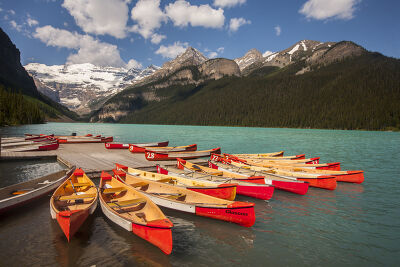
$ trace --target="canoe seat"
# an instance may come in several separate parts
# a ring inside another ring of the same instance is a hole
[[[78,187],[83,187],[92,186],[90,183],[86,182],[82,183],[73,183],[73,185],[75,188]],[[66,184],[65,187],[71,187],[73,186],[69,183],[70,184]]]
[[[143,187],[149,185],[148,183],[144,182],[140,182],[136,183],[130,184],[130,186],[135,187]]]
[[[121,201],[113,201],[107,202],[108,205],[113,208],[116,207],[118,208],[131,206],[140,204],[145,203],[146,203],[147,200],[143,198],[135,198],[137,199],[133,199]]]
[[[92,198],[96,197],[96,194],[94,193],[92,194],[86,194],[76,195],[75,194],[73,195],[61,196],[57,199],[61,201],[72,200],[83,199],[88,198]]]
[[[127,189],[123,187],[116,187],[114,188],[105,188],[102,192],[102,193],[107,194],[121,193],[127,191]]]

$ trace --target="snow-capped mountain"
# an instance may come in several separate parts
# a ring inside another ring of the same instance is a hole
[[[183,53],[179,55],[174,59],[163,64],[161,68],[160,68],[144,79],[139,81],[134,81],[137,85],[138,83],[143,84],[151,82],[162,78],[185,66],[193,66],[191,65],[197,66],[203,63],[209,59],[196,49],[192,47],[188,47]]]
[[[49,66],[37,63],[31,63],[24,66],[27,71],[35,79],[38,90],[71,109],[81,114],[90,112],[92,104],[108,97],[120,91],[134,82],[143,79],[160,68],[152,65],[143,70],[137,69],[130,69],[110,67],[101,67],[88,63],[80,64],[58,65]]]
[[[238,65],[241,71],[247,67],[255,63],[263,60],[263,55],[256,49],[251,49],[242,57],[234,59],[234,60]]]

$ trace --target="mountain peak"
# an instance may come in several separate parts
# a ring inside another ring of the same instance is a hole
[[[260,51],[256,50],[258,49],[252,48],[254,49],[251,49],[242,57],[235,59],[234,61],[238,64],[241,71],[247,67],[248,66],[252,65],[252,64],[263,60],[263,56]]]

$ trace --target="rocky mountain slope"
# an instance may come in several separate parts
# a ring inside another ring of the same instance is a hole
[[[71,120],[71,118],[76,118],[76,115],[63,106],[53,101],[49,98],[38,91],[32,78],[20,63],[20,52],[12,42],[6,33],[0,27],[0,89],[2,92],[2,96],[0,108],[0,120],[1,124],[13,124],[36,123],[43,122],[44,118],[53,120],[58,119]],[[2,99],[5,97],[10,99]]]
[[[106,99],[112,95],[122,90],[126,87],[132,84],[132,82],[140,80],[150,75],[160,68],[152,65],[147,68],[142,70],[138,69],[129,69],[109,67],[100,67],[89,63],[81,64],[59,65],[48,66],[43,64],[35,63],[30,63],[24,67],[34,79],[38,89],[40,91],[54,100],[81,114],[89,113],[97,103],[101,103],[101,99]]]
[[[111,122],[171,124],[224,125],[278,127],[298,127],[356,129],[383,129],[400,128],[400,108],[396,103],[400,102],[400,89],[397,85],[400,76],[400,61],[367,51],[353,42],[344,41],[323,43],[315,41],[303,40],[279,52],[261,55],[261,53],[253,49],[243,57],[235,60],[217,59],[196,61],[193,65],[184,65],[174,64],[173,71],[160,70],[139,83],[124,90],[107,100],[103,106],[93,114],[90,121]],[[191,49],[185,53],[190,55],[195,50]]]

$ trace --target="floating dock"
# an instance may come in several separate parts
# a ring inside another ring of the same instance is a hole
[[[52,159],[57,159],[57,161],[69,167],[71,166],[75,166],[83,169],[87,175],[93,178],[100,176],[101,171],[110,171],[115,167],[115,163],[119,163],[130,167],[148,170],[154,170],[157,164],[169,166],[175,165],[177,161],[147,161],[143,153],[132,153],[127,149],[106,149],[104,143],[84,143],[82,144],[61,144],[57,150],[47,151],[21,152],[1,152],[1,160],[5,161],[10,160]],[[192,161],[200,163],[206,161],[199,159]]]

